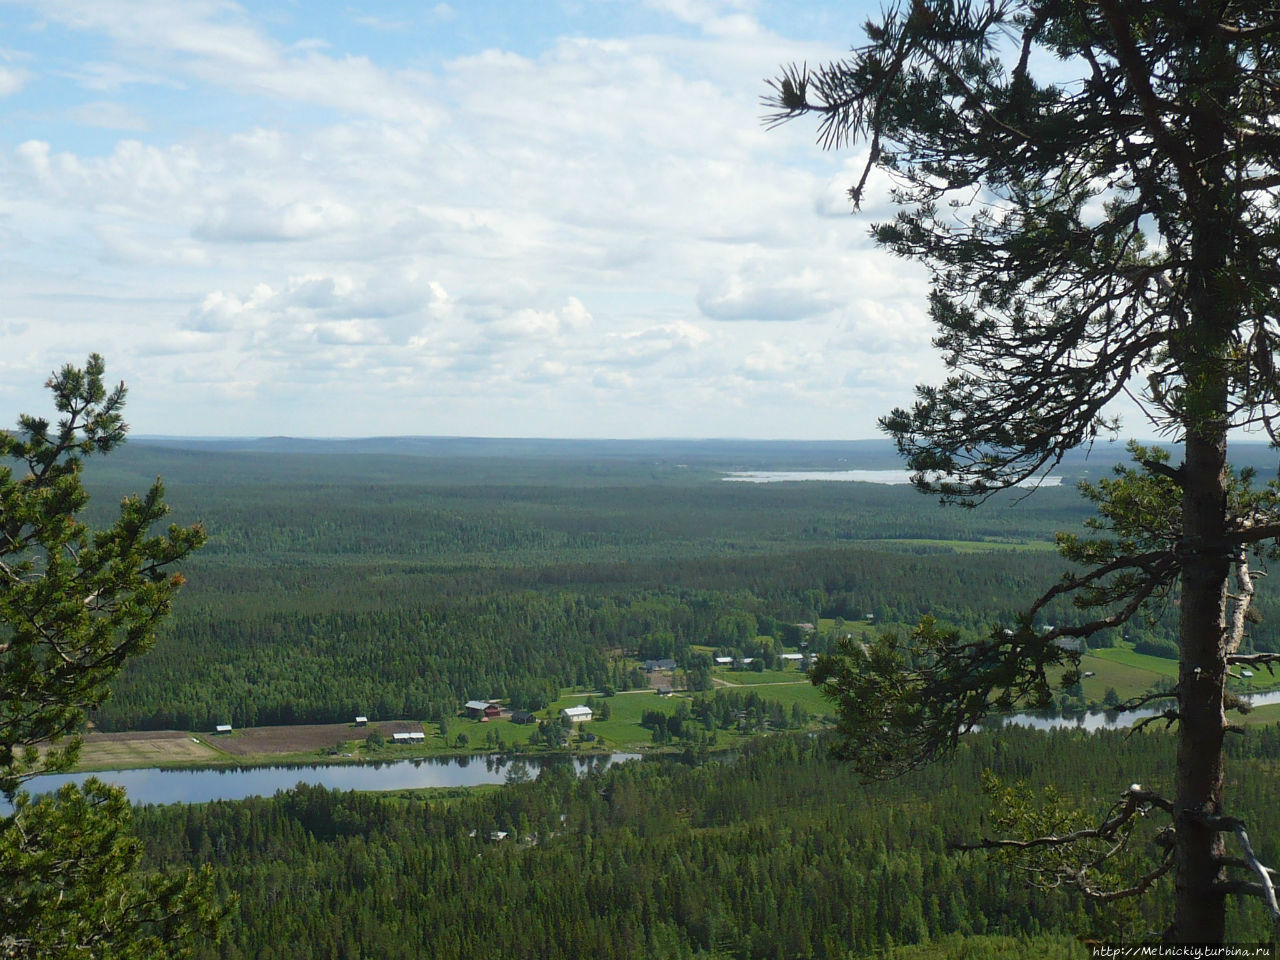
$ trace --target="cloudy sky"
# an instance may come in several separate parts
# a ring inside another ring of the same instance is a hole
[[[781,63],[837,57],[860,38],[859,25],[878,4],[680,0],[377,2],[170,0],[0,0],[0,421],[47,408],[40,385],[54,367],[98,350],[131,389],[129,419],[138,434],[351,436],[401,434],[472,436],[858,438],[875,435],[875,417],[910,399],[912,383],[938,377],[919,269],[875,251],[866,235],[879,203],[855,218],[845,199],[859,156],[821,153],[809,123],[766,132],[758,99]]]

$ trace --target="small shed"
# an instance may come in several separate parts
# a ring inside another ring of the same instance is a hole
[[[368,721],[367,716],[360,715],[355,717],[355,725],[358,727],[363,727],[367,725]]]
[[[560,717],[572,723],[586,722],[591,720],[593,716],[593,712],[591,708],[583,705],[569,707],[563,708],[560,712]]]
[[[232,725],[228,724],[218,724],[215,728],[215,734],[228,734],[232,732]]]
[[[729,666],[733,664],[733,657],[729,656],[718,656],[714,658],[714,663],[719,666]]]

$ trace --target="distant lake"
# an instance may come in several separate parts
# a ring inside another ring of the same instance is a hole
[[[1107,729],[1126,729],[1140,720],[1160,715],[1163,709],[1143,708],[1138,710],[1119,713],[1112,711],[1095,711],[1077,715],[1064,716],[1046,713],[1019,713],[1002,718],[1004,723],[1042,730],[1063,729],[1077,729],[1092,732]],[[1255,707],[1280,703],[1280,690],[1245,697]]]
[[[770,483],[808,481],[875,483],[889,485],[905,485],[910,483],[911,473],[905,470],[833,470],[829,471],[756,471],[734,472],[722,478],[725,481],[751,483]],[[1061,477],[1048,477],[1039,482],[1039,486],[1052,487],[1061,486]]]
[[[28,782],[25,789],[32,794],[50,792],[67,783],[81,784],[90,777],[125,788],[130,800],[136,804],[196,803],[217,800],[238,800],[254,796],[269,796],[302,783],[322,786],[329,789],[383,791],[437,787],[464,787],[504,783],[513,778],[536,778],[544,767],[559,761],[536,758],[507,758],[493,756],[406,760],[384,763],[185,770],[149,768],[38,776]],[[573,769],[578,775],[607,768],[610,764],[639,758],[639,754],[617,753],[573,759]]]

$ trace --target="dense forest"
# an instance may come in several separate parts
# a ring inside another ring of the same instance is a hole
[[[213,864],[223,895],[239,897],[224,941],[203,951],[204,958],[283,960],[323,958],[503,958],[789,957],[862,957],[955,934],[1049,935],[1069,943],[1079,934],[1135,938],[1159,927],[1164,897],[1158,889],[1141,907],[1100,908],[1068,893],[1036,889],[1017,870],[986,854],[953,852],[947,842],[981,835],[989,802],[979,785],[985,769],[1010,782],[1057,783],[1066,802],[1101,814],[1132,779],[1157,787],[1170,765],[1172,740],[1162,735],[1039,733],[1014,728],[968,737],[954,760],[889,784],[863,785],[813,737],[778,737],[755,742],[739,754],[705,760],[665,758],[621,764],[577,778],[566,763],[484,795],[436,797],[338,793],[308,786],[255,801],[141,809],[136,816],[153,865]],[[1233,745],[1233,796],[1265,861],[1280,852],[1280,817],[1268,790],[1280,750],[1280,731],[1268,727]],[[1233,915],[1233,939],[1258,939],[1268,928],[1263,910],[1251,903]],[[1013,956],[1045,955],[1025,946]]]
[[[470,697],[522,698],[527,692],[611,683],[611,656],[647,648],[678,655],[691,644],[729,644],[744,621],[781,640],[794,622],[832,616],[906,630],[924,614],[977,633],[1009,621],[1064,569],[1050,546],[1055,529],[1077,529],[1088,510],[1071,486],[1009,494],[973,510],[943,509],[904,486],[830,482],[755,484],[724,482],[725,475],[742,469],[862,467],[863,445],[641,445],[590,458],[591,444],[521,443],[470,441],[463,456],[442,440],[446,455],[392,455],[382,449],[317,453],[309,446],[243,450],[136,442],[92,475],[100,509],[157,474],[165,476],[177,521],[205,523],[210,543],[187,567],[189,583],[154,652],[130,664],[93,720],[103,731],[337,721],[354,715],[437,719]],[[1262,650],[1277,643],[1274,592],[1264,587],[1253,642]],[[1161,636],[1170,630],[1168,611],[1154,608],[1142,630]],[[1046,612],[1059,622],[1081,614],[1061,603]]]
[[[206,525],[210,546],[185,567],[189,582],[154,651],[130,664],[93,720],[102,730],[335,721],[449,717],[466,698],[504,698],[511,706],[544,704],[564,689],[627,688],[629,657],[674,657],[688,668],[709,649],[747,651],[763,637],[820,651],[832,635],[801,630],[810,621],[906,632],[923,614],[975,634],[1006,624],[1065,569],[1051,545],[1055,529],[1078,529],[1088,510],[1071,485],[1005,495],[972,510],[942,509],[905,487],[858,483],[743,484],[723,480],[734,470],[854,468],[849,449],[749,446],[716,450],[531,448],[524,442],[405,452],[392,441],[351,449],[266,440],[249,448],[136,443],[93,477],[99,510],[158,473],[168,480],[175,521]],[[753,690],[717,688],[640,717],[667,754],[575,775],[568,762],[522,763],[503,788],[375,795],[301,787],[267,798],[136,810],[135,824],[152,868],[209,864],[231,913],[223,940],[202,947],[204,960],[394,957],[818,957],[921,956],[942,943],[966,957],[1081,956],[1078,934],[1136,939],[1161,926],[1165,894],[1111,908],[1036,887],[1010,862],[948,848],[991,829],[982,772],[1040,787],[1051,778],[1063,792],[1049,803],[1103,813],[1131,781],[1159,788],[1171,765],[1172,740],[1154,731],[1136,736],[996,729],[966,737],[953,760],[888,784],[866,785],[831,758],[825,741],[805,715]],[[1232,793],[1264,860],[1275,858],[1280,824],[1265,791],[1280,756],[1280,731],[1260,727],[1231,742]],[[1153,651],[1170,635],[1170,610],[1156,605],[1130,628]],[[1276,592],[1264,585],[1251,644],[1276,647]],[[1266,930],[1262,913],[1244,905],[1231,917],[1233,937],[1254,938]],[[720,729],[773,730],[730,753],[713,752]],[[1044,614],[1062,622],[1082,612],[1057,604]]]

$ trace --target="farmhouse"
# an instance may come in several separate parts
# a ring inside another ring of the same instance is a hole
[[[729,656],[718,656],[714,658],[714,663],[718,666],[729,666],[733,664],[733,657]]]
[[[494,718],[500,715],[502,709],[496,703],[478,700],[470,700],[465,704],[464,708],[468,716],[473,719],[486,720]]]
[[[590,707],[580,705],[563,708],[560,712],[561,718],[572,723],[584,722],[592,720],[593,712]]]
[[[510,717],[511,722],[519,724],[530,724],[536,722],[536,716],[532,713],[526,710],[514,710]]]
[[[227,734],[232,732],[232,726],[229,724],[218,724],[215,728],[215,734]]]
[[[665,670],[673,670],[677,667],[675,659],[666,658],[664,659],[653,659],[645,661],[644,668],[646,672],[651,672]]]

